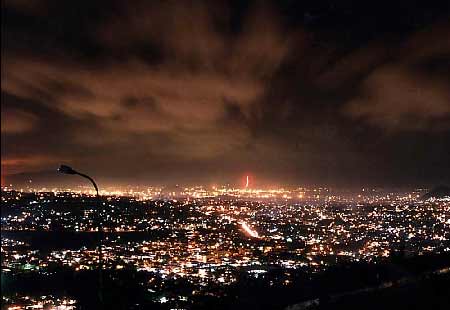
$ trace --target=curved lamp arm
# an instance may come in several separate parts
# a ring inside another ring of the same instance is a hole
[[[93,185],[96,191],[98,197],[99,194],[98,187],[93,178],[85,174],[81,173],[66,165],[61,165],[59,169],[57,170],[61,173],[65,174],[78,175],[83,177],[89,180]]]
[[[94,180],[89,176],[85,174],[77,172],[76,173],[76,174],[85,178],[89,180],[93,185],[96,191],[97,197],[99,194],[99,192],[98,187]]]

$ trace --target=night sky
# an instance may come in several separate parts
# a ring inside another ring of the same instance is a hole
[[[450,6],[448,1],[204,1],[46,1],[2,0],[1,131],[2,179],[21,173],[36,175],[55,171],[60,163],[66,163],[111,184],[220,183],[239,183],[243,175],[250,174],[260,184],[283,184],[345,186],[375,185],[390,186],[411,186],[443,184],[450,181]]]

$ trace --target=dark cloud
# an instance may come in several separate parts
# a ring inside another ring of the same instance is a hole
[[[392,6],[382,4],[368,9],[348,4],[305,6],[288,2],[218,2],[138,1],[131,4],[121,1],[104,1],[64,4],[58,1],[11,1],[2,1],[2,165],[14,172],[44,169],[64,161],[117,180],[133,179],[159,181],[232,180],[245,171],[256,171],[268,181],[329,183],[378,182],[387,176],[401,182],[434,181],[449,171],[442,168],[438,153],[449,149],[449,144],[441,139],[449,134],[450,102],[447,73],[450,51],[447,39],[450,27],[445,22],[444,4],[438,4],[433,8],[419,4]],[[422,154],[407,166],[399,160],[404,154],[404,148],[420,153],[429,143],[441,143],[442,147],[430,155]],[[431,168],[426,174],[417,170],[417,164]],[[427,135],[419,143],[413,142],[416,135]]]
[[[450,130],[450,93],[448,88],[448,84],[442,81],[425,78],[411,72],[404,68],[393,66],[387,66],[378,69],[373,73],[363,82],[361,95],[348,103],[345,107],[346,111],[352,116],[361,118],[374,125],[391,130]]]
[[[450,58],[444,56],[450,54],[450,44],[446,41],[440,42],[440,38],[444,37],[448,32],[450,25],[434,24],[423,30],[413,34],[400,44],[396,50],[391,53],[391,60],[374,68],[362,82],[360,88],[360,93],[343,107],[351,115],[362,119],[373,125],[394,131],[409,130],[450,130],[450,92],[448,86],[448,76],[441,74],[450,62]]]
[[[1,130],[2,134],[14,134],[31,131],[36,127],[38,118],[32,113],[10,104],[2,104],[1,109]],[[4,97],[1,101],[3,102]]]

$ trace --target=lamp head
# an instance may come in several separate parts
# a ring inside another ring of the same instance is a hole
[[[58,168],[58,172],[65,174],[77,174],[77,172],[73,169],[70,167],[66,165],[61,165],[59,169]]]

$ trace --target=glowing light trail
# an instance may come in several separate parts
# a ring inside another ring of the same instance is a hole
[[[248,188],[249,184],[249,177],[247,174],[246,179],[246,183],[245,187]]]
[[[242,229],[249,235],[254,238],[259,238],[259,236],[258,232],[252,229],[247,223],[242,221],[243,222],[240,222]]]

